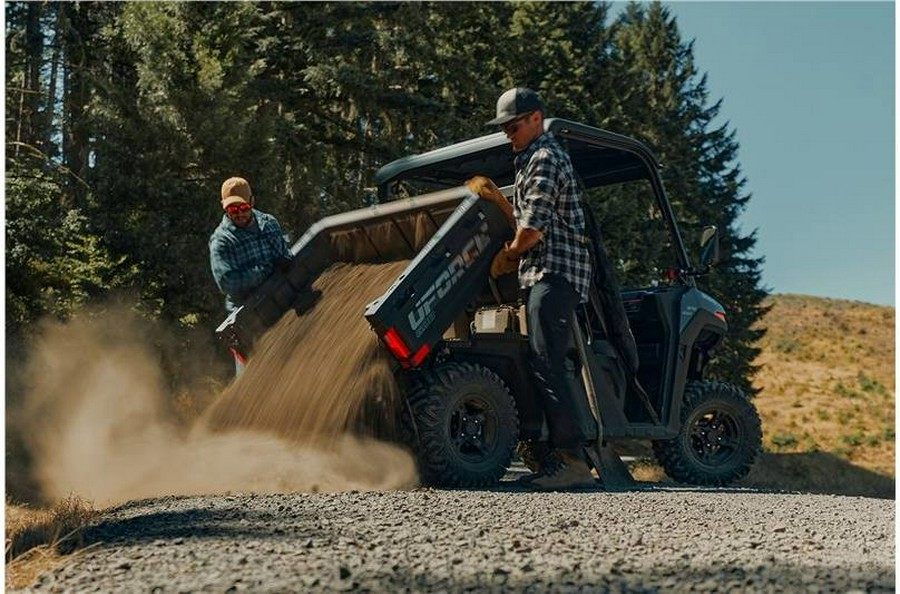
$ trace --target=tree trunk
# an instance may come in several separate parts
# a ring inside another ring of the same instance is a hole
[[[66,60],[65,85],[63,96],[63,158],[65,166],[75,175],[69,181],[69,186],[78,203],[82,205],[86,188],[80,182],[86,175],[89,125],[86,121],[85,107],[89,94],[88,80],[89,44],[93,34],[90,13],[92,5],[85,3],[63,3],[61,8],[65,11],[64,26],[64,37]]]
[[[57,99],[57,80],[62,44],[61,36],[63,35],[64,11],[62,7],[58,5],[55,6],[56,14],[56,19],[53,32],[52,51],[50,75],[48,82],[48,88],[46,108],[46,117],[49,129],[53,133]],[[50,154],[56,154],[54,149]]]
[[[43,140],[40,135],[39,116],[41,92],[41,82],[40,75],[43,64],[43,51],[44,37],[41,25],[41,15],[44,3],[29,3],[27,8],[25,37],[26,47],[26,55],[25,76],[22,93],[22,112],[20,116],[21,128],[19,135],[19,141],[24,144],[43,148]]]

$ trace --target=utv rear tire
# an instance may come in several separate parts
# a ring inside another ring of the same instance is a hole
[[[514,402],[504,382],[492,371],[479,365],[464,363],[450,363],[419,374],[413,380],[408,399],[415,426],[416,441],[413,445],[422,482],[427,485],[457,487],[484,487],[496,485],[509,466],[518,440],[518,419]]]
[[[757,411],[739,388],[725,383],[709,381],[689,383],[685,391],[680,417],[681,427],[676,439],[653,441],[654,455],[669,477],[683,483],[705,486],[725,486],[747,475],[761,447],[761,424]]]

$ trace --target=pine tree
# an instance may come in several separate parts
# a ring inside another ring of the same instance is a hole
[[[87,303],[128,282],[132,273],[124,259],[112,253],[99,235],[87,199],[91,187],[78,173],[84,174],[83,167],[73,165],[76,158],[84,158],[85,152],[66,132],[80,114],[80,96],[78,108],[65,98],[77,96],[73,88],[82,89],[74,72],[85,67],[76,57],[88,44],[73,40],[84,23],[72,17],[72,11],[89,6],[61,3],[9,3],[7,7],[7,135],[9,146],[6,156],[7,322],[7,340],[17,341],[27,338],[31,326],[45,314],[65,318]]]
[[[549,115],[601,126],[602,122],[597,120],[598,108],[611,94],[611,90],[602,86],[608,66],[607,61],[608,31],[605,25],[609,3],[516,3],[510,29],[508,45],[513,56],[503,87],[525,86],[536,90],[544,99]]]
[[[739,165],[736,133],[717,122],[722,103],[710,104],[705,78],[697,74],[691,50],[662,4],[631,4],[610,24],[608,3],[7,3],[7,194],[8,282],[8,319],[23,332],[44,312],[62,316],[119,285],[134,285],[143,310],[187,330],[213,327],[224,312],[208,268],[207,237],[219,219],[218,190],[221,180],[236,173],[251,179],[260,209],[275,213],[295,239],[320,217],[373,202],[373,176],[379,167],[395,158],[484,134],[498,94],[512,85],[527,85],[540,91],[551,114],[637,137],[653,149],[664,165],[663,178],[691,252],[705,223],[717,224],[727,260],[701,283],[728,308],[732,330],[715,368],[720,377],[750,388],[764,290],[760,286],[761,259],[751,256],[756,236],[739,232],[737,219],[749,200]],[[670,250],[659,217],[647,204],[648,186],[636,183],[617,192],[598,190],[588,194],[627,285],[644,285],[658,280]],[[62,229],[59,241],[36,231]]]
[[[654,149],[664,166],[662,176],[690,253],[697,246],[703,226],[713,224],[718,227],[724,260],[712,274],[701,278],[700,284],[724,305],[729,315],[729,334],[711,369],[712,373],[753,393],[752,378],[757,368],[753,362],[759,351],[755,344],[764,332],[757,324],[767,310],[761,303],[767,292],[760,286],[762,259],[749,255],[755,243],[755,233],[741,236],[737,220],[750,198],[743,190],[746,183],[737,160],[738,145],[735,133],[726,125],[714,126],[722,102],[709,105],[705,76],[698,76],[694,63],[691,43],[682,42],[675,20],[661,4],[654,3],[647,7],[632,2],[620,16],[613,34],[613,56],[618,88],[623,89],[609,125],[641,139]]]

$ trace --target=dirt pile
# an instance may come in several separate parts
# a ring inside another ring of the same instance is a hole
[[[415,465],[410,455],[396,446],[348,431],[362,421],[369,397],[381,403],[378,410],[384,413],[398,396],[389,365],[361,313],[366,302],[384,290],[403,270],[403,264],[340,266],[324,273],[315,286],[324,293],[318,305],[301,318],[291,311],[262,338],[244,375],[229,386],[195,427],[184,427],[175,420],[155,351],[147,345],[146,328],[133,314],[122,312],[46,325],[25,370],[29,388],[23,409],[14,411],[16,427],[22,431],[44,499],[56,500],[74,493],[101,505],[158,495],[251,492],[331,491],[404,488],[416,484]]]
[[[252,358],[243,374],[237,378],[204,415],[210,429],[217,431],[239,428],[261,430],[295,441],[308,442],[328,442],[347,432],[374,430],[391,435],[392,426],[377,422],[394,418],[399,400],[399,392],[391,370],[391,360],[362,315],[365,305],[384,292],[406,267],[406,261],[384,264],[338,264],[323,273],[313,284],[313,289],[321,291],[321,298],[309,314],[301,316],[288,312],[255,345]]]

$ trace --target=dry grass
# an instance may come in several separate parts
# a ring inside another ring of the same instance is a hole
[[[90,506],[76,497],[68,497],[48,509],[33,509],[12,504],[7,501],[5,506],[6,568],[5,585],[7,589],[20,588],[32,584],[39,574],[48,570],[58,563],[61,556],[72,552],[83,546],[82,529],[98,517],[98,513]]]
[[[855,302],[782,294],[771,299],[773,307],[763,322],[769,331],[761,342],[763,351],[757,362],[763,366],[754,382],[763,390],[755,400],[763,421],[764,443],[767,451],[775,453],[827,453],[862,469],[893,478],[895,473],[895,448],[894,397],[895,373],[894,308]]]

